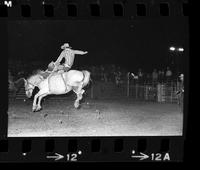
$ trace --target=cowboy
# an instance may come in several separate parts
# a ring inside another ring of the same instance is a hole
[[[179,89],[176,93],[177,96],[178,94],[178,104],[181,105],[183,104],[184,92],[184,74],[180,74],[179,78],[180,80],[180,85],[178,85],[179,87]]]
[[[66,43],[61,46],[61,50],[62,48],[63,50],[58,58],[55,62],[52,61],[48,66],[48,71],[55,72],[65,72],[69,70],[72,66],[74,62],[75,54],[78,54],[83,55],[88,53],[87,51],[73,50],[72,47],[70,47],[68,43]],[[64,57],[65,61],[62,65],[61,62]]]
[[[168,66],[167,65],[166,75],[165,73],[166,79],[166,81],[169,82],[172,80],[172,72]]]

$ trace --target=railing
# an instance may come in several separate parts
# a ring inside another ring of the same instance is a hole
[[[156,84],[148,84],[140,85],[138,84],[134,85],[130,85],[129,88],[129,93],[127,93],[129,97],[133,97],[136,99],[148,101],[153,101],[163,103],[161,102],[174,103],[178,103],[179,95],[178,97],[177,92],[179,89],[176,84],[169,84],[171,85],[164,83],[160,83]]]
[[[141,82],[137,79],[135,79],[129,74],[126,75],[128,76],[123,75],[121,81],[117,84],[115,80],[112,79],[112,81],[108,79],[107,83],[103,80],[93,79],[93,82],[91,87],[86,90],[87,95],[85,96],[92,98],[92,99],[111,98],[118,98],[127,97],[132,98],[136,100],[151,101],[163,103],[163,102],[174,103],[178,103],[179,101],[179,97],[176,93],[181,89],[181,83],[178,81],[174,80],[170,82],[165,82],[159,83],[161,82],[155,82],[145,81]],[[24,99],[26,98],[24,90],[24,88],[21,88],[19,92],[17,93],[16,98],[17,99]],[[50,98],[57,99],[62,99],[65,97],[63,96],[68,96],[70,95],[61,95],[59,96],[53,96]],[[8,96],[11,96],[10,92]]]
[[[162,103],[179,103],[179,95],[177,95],[177,90],[178,92],[181,88],[181,83],[179,82],[162,83],[146,84],[142,84],[130,82],[125,82],[125,83],[117,85],[114,83],[95,82],[88,93],[90,93],[91,98],[95,98],[95,99],[99,98],[104,98],[125,97],[132,98],[136,100],[148,101],[152,101]]]

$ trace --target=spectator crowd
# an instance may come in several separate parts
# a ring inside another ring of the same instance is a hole
[[[181,73],[174,72],[171,70],[169,66],[167,66],[166,69],[158,69],[156,68],[152,69],[152,72],[146,72],[142,70],[144,69],[139,68],[137,72],[134,72],[134,76],[135,74],[138,78],[134,81],[140,84],[151,84],[164,83],[171,82],[179,80],[179,74]],[[127,74],[131,72],[126,69],[124,69],[119,66],[115,66],[114,64],[110,65],[105,65],[107,66],[102,65],[98,67],[99,66],[92,66],[90,69],[93,79],[100,81],[109,82],[114,82],[118,81],[123,83],[124,82],[125,82],[127,78]]]
[[[75,67],[71,69],[76,69],[81,70],[85,69],[90,71],[92,80],[96,81],[109,82],[119,83],[123,83],[127,81],[127,72],[132,72],[127,69],[119,66],[120,65],[110,64],[106,64],[104,65],[100,65],[96,66],[92,65],[92,66]],[[146,72],[141,68],[137,69],[139,70],[133,73],[138,76],[138,79],[134,81],[140,84],[149,84],[164,83],[173,81],[177,81],[180,73],[175,72],[174,73],[168,65],[166,68],[162,69],[153,68],[151,72]],[[8,66],[9,72],[14,78],[15,79],[17,79],[21,77],[26,77],[33,73],[35,70],[40,69],[46,70],[47,69],[43,67],[47,65],[47,63],[45,62],[38,62],[40,61],[35,62],[25,63],[21,61],[17,61],[13,62],[10,61]]]

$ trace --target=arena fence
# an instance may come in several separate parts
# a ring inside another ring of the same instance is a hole
[[[180,98],[178,94],[177,96],[177,91],[181,90],[181,86],[180,82],[162,83],[145,83],[141,84],[136,81],[132,80],[133,81],[123,81],[122,83],[118,84],[111,82],[96,81],[92,83],[89,87],[87,87],[85,96],[86,98],[97,99],[103,99],[124,98],[132,98],[135,100],[146,101],[150,101],[162,103],[180,103]],[[71,96],[74,100],[75,98],[75,94],[71,93],[70,94],[62,95],[53,95],[49,97],[48,98],[52,100],[66,99],[70,99],[71,101]],[[15,98],[16,99],[26,99],[24,88],[21,88],[17,94]],[[9,92],[9,99],[14,99],[11,92]]]
[[[177,95],[177,91],[179,91],[180,87],[179,83],[174,83],[174,82],[169,84],[167,83],[147,84],[137,84],[139,83],[134,84],[130,84],[126,83],[118,85],[117,85],[113,83],[107,83],[99,82],[95,84],[97,85],[93,85],[91,89],[90,88],[91,98],[99,99],[102,98],[108,98],[127,97],[132,98],[136,100],[151,101],[162,103],[179,103],[179,95]]]

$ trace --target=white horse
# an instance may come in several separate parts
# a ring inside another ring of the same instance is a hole
[[[67,72],[58,73],[54,73],[45,79],[43,77],[40,73],[37,73],[31,76],[26,80],[24,80],[25,82],[25,89],[26,95],[29,99],[32,95],[33,90],[36,86],[37,87],[39,88],[39,92],[34,96],[33,106],[32,107],[32,111],[39,111],[41,108],[41,99],[46,96],[52,94],[58,95],[61,94],[65,94],[71,91],[72,90],[76,93],[77,97],[77,98],[74,103],[74,107],[77,108],[79,107],[79,102],[82,98],[82,96],[85,91],[83,88],[84,87],[88,84],[89,84],[90,78],[90,72],[85,70],[81,71],[75,70],[71,70]],[[38,103],[37,101],[38,98]]]

